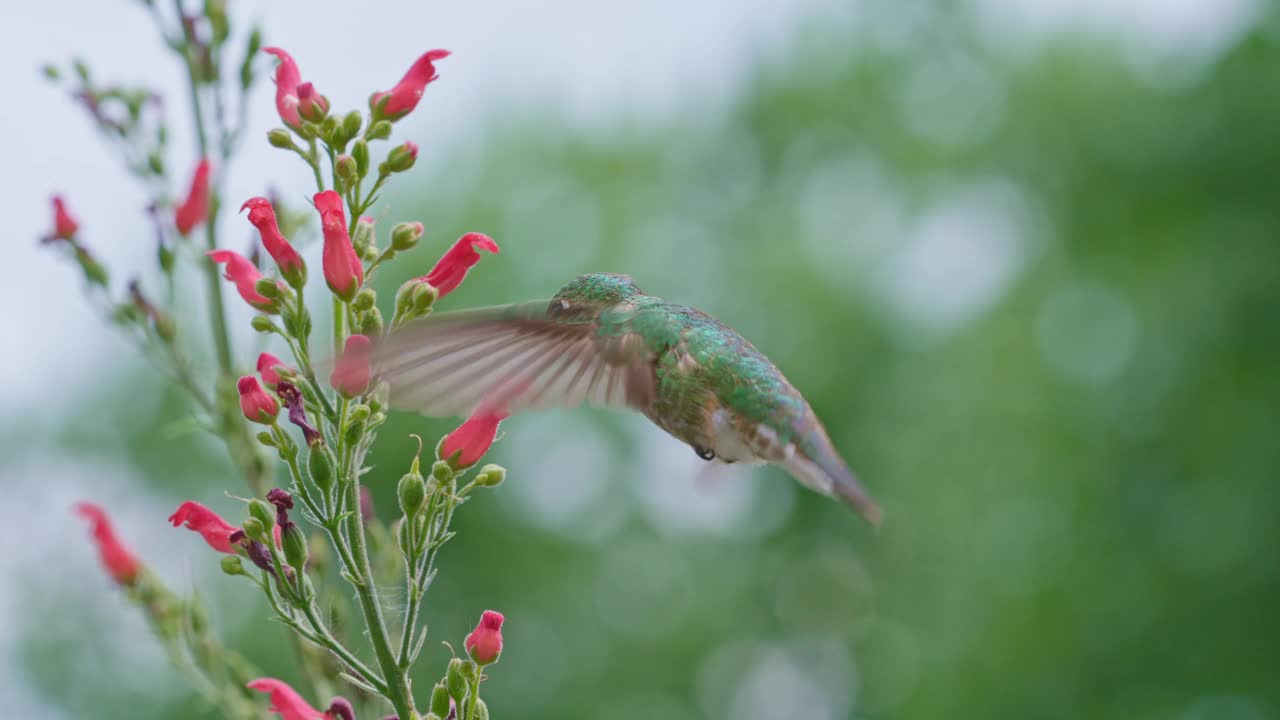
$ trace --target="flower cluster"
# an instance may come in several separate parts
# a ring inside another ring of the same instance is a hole
[[[105,509],[87,501],[74,508],[89,524],[104,569],[145,614],[180,664],[203,676],[199,686],[227,718],[259,718],[264,708],[288,720],[355,720],[357,711],[433,720],[451,718],[487,719],[489,710],[479,695],[485,667],[499,660],[503,615],[487,610],[464,643],[468,656],[452,660],[422,710],[408,680],[426,637],[421,601],[436,571],[436,556],[451,537],[452,516],[478,489],[499,486],[507,471],[491,464],[466,477],[495,441],[506,409],[486,404],[440,441],[426,475],[416,455],[397,486],[400,516],[383,526],[362,483],[370,448],[387,418],[389,389],[377,374],[376,349],[386,334],[424,315],[461,284],[485,253],[499,253],[499,245],[487,235],[468,231],[396,293],[391,323],[384,324],[374,277],[380,266],[415,247],[424,235],[423,223],[409,219],[381,232],[369,213],[389,181],[415,166],[421,148],[414,142],[387,143],[381,161],[374,157],[402,120],[419,107],[447,50],[423,52],[394,87],[368,95],[367,109],[341,113],[282,47],[263,47],[255,29],[239,67],[238,102],[246,103],[262,55],[274,58],[275,104],[282,126],[267,133],[268,143],[305,162],[317,182],[311,199],[322,242],[319,259],[331,337],[318,337],[307,293],[315,291],[298,234],[305,232],[296,212],[264,194],[235,201],[261,245],[245,255],[218,243],[219,188],[241,128],[226,124],[224,85],[231,21],[221,3],[206,3],[203,12],[171,25],[156,15],[191,80],[200,160],[173,195],[161,143],[149,141],[134,120],[120,126],[102,106],[114,96],[89,86],[88,72],[77,72],[94,121],[111,130],[130,156],[146,158],[129,169],[154,193],[149,214],[157,240],[157,278],[172,299],[184,288],[174,270],[181,258],[198,258],[204,270],[209,309],[208,328],[184,328],[173,311],[148,299],[145,278],[130,279],[123,299],[115,302],[107,269],[83,245],[84,228],[60,195],[53,198],[53,228],[41,242],[68,250],[115,321],[124,327],[190,397],[203,425],[223,441],[250,491],[239,517],[225,516],[194,499],[181,502],[167,520],[197,534],[229,576],[244,578],[260,594],[272,615],[295,633],[299,665],[314,687],[343,682],[354,702],[337,696],[321,711],[283,681],[265,676],[216,640],[197,601],[174,594],[120,538]],[[278,345],[248,358],[235,353],[222,302],[226,282],[255,313],[251,326]],[[387,557],[402,565],[404,609],[395,628],[378,593],[388,574],[373,565]],[[185,351],[185,332],[212,332],[216,369],[207,377]],[[360,618],[359,627],[337,627],[329,619],[336,606]],[[270,454],[289,479],[284,487],[271,487]],[[374,651],[372,661],[351,649],[367,641]],[[369,551],[375,545],[398,550],[398,556]]]

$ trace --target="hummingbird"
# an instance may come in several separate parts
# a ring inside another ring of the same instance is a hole
[[[497,398],[508,413],[558,406],[588,405],[639,410],[658,427],[691,447],[703,461],[777,465],[806,487],[846,503],[874,526],[880,523],[881,511],[833,446],[826,429],[802,395],[768,358],[736,331],[702,311],[645,294],[628,275],[595,273],[579,276],[548,300],[433,314],[390,335],[378,347],[373,358],[376,373],[390,384],[392,406],[432,416],[462,416]]]

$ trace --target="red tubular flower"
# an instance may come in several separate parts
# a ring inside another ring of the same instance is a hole
[[[497,660],[502,650],[501,627],[505,618],[501,613],[486,609],[475,629],[465,639],[465,646],[474,661],[482,665],[490,664]]]
[[[237,387],[242,411],[245,417],[251,421],[267,425],[273,424],[279,410],[279,405],[275,398],[264,391],[255,376],[242,376],[237,382]]]
[[[370,107],[376,118],[394,121],[403,117],[413,110],[421,99],[426,86],[438,78],[434,63],[449,56],[450,52],[446,50],[436,49],[423,54],[411,67],[401,80],[389,91],[374,93],[370,99]]]
[[[233,546],[230,537],[238,528],[230,524],[206,506],[193,501],[187,501],[182,503],[168,519],[174,527],[186,526],[187,528],[200,534],[210,547],[219,552],[234,554]]]
[[[430,273],[420,279],[435,287],[440,298],[451,292],[459,286],[469,271],[480,259],[479,248],[495,254],[499,253],[499,247],[490,237],[474,232],[463,235],[455,243],[440,259]]]
[[[344,396],[353,397],[365,391],[370,383],[370,340],[367,336],[356,334],[348,337],[341,355],[336,362],[330,378],[331,385]]]
[[[189,234],[194,227],[206,221],[209,209],[209,176],[211,167],[207,159],[202,158],[195,169],[191,186],[186,200],[175,208],[175,224],[180,235],[185,236]]]
[[[482,404],[466,421],[441,441],[438,458],[447,460],[456,467],[460,468],[472,466],[487,452],[495,439],[500,422],[510,415],[506,410]]]
[[[256,367],[259,374],[263,382],[270,386],[276,386],[280,381],[280,377],[276,369],[278,367],[289,367],[284,361],[270,353],[264,352],[259,355]]]
[[[78,229],[78,223],[67,210],[64,199],[59,195],[55,195],[52,199],[54,210],[54,232],[51,238],[69,240],[73,238]]]
[[[108,516],[101,506],[87,502],[79,502],[74,507],[75,512],[89,520],[91,524],[91,534],[98,546],[102,564],[113,578],[121,585],[133,585],[141,571],[142,564],[129,548],[120,541]]]
[[[322,95],[316,92],[311,82],[304,82],[297,86],[296,91],[298,111],[302,118],[312,122],[322,122],[329,111],[329,101]]]
[[[259,232],[264,246],[284,275],[295,287],[305,284],[305,265],[300,255],[282,234],[279,228],[276,214],[269,201],[263,197],[255,197],[245,201],[240,210],[249,209],[248,220]]]
[[[299,101],[297,90],[301,80],[300,72],[296,63],[288,53],[277,47],[266,47],[263,51],[276,57],[281,61],[277,67],[274,80],[276,85],[276,103],[278,112],[283,122],[288,126],[301,132],[302,126],[302,120],[299,111]]]
[[[341,197],[336,191],[328,190],[315,194],[314,199],[315,207],[320,214],[324,243],[322,254],[323,271],[327,283],[333,293],[344,300],[351,300],[359,289],[364,279],[363,264],[355,252],[349,235]]]
[[[249,260],[238,253],[228,250],[213,250],[206,253],[215,263],[227,265],[223,276],[234,283],[240,296],[253,307],[264,312],[275,312],[276,308],[272,300],[258,293],[256,287],[257,281],[262,278],[262,274]]]
[[[269,694],[270,698],[269,712],[277,713],[283,720],[330,720],[326,715],[310,706],[299,694],[283,681],[272,678],[258,678],[247,683],[248,688]]]

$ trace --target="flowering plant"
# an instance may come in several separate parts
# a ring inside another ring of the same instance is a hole
[[[295,635],[298,667],[318,695],[341,689],[322,712],[279,679],[261,677],[248,661],[220,642],[197,598],[179,596],[126,544],[104,508],[88,501],[74,507],[88,522],[104,568],[145,616],[174,663],[226,718],[260,718],[264,707],[288,720],[354,717],[389,710],[404,720],[489,717],[480,690],[485,668],[499,659],[503,615],[487,610],[428,696],[414,692],[409,675],[427,636],[422,604],[456,511],[476,490],[501,484],[506,470],[490,464],[467,476],[493,443],[502,414],[489,407],[439,442],[435,461],[424,474],[417,456],[397,485],[401,516],[389,528],[380,525],[361,482],[368,452],[386,418],[387,388],[371,370],[371,346],[384,333],[431,312],[434,303],[458,286],[483,251],[498,253],[497,243],[478,233],[465,233],[432,270],[400,287],[387,324],[369,281],[381,266],[417,244],[424,231],[421,222],[401,222],[382,237],[368,214],[392,179],[414,167],[419,147],[406,140],[376,157],[400,121],[416,109],[447,50],[426,51],[390,90],[371,93],[367,109],[339,113],[283,48],[261,47],[261,31],[251,28],[240,52],[232,49],[232,20],[219,0],[207,0],[197,12],[178,1],[175,17],[143,2],[187,75],[199,160],[179,201],[169,194],[168,129],[161,102],[146,89],[99,86],[79,61],[68,79],[72,93],[152,198],[148,214],[157,238],[156,273],[131,280],[121,289],[84,239],[87,234],[62,197],[54,196],[54,230],[42,241],[66,253],[83,270],[91,301],[190,397],[200,424],[224,443],[248,490],[243,517],[228,521],[197,501],[183,502],[167,520],[197,533],[221,558],[221,569],[261,592],[268,610]],[[315,290],[313,272],[291,240],[304,232],[301,215],[266,197],[249,197],[239,205],[270,259],[255,250],[248,257],[222,246],[218,223],[222,185],[245,128],[246,105],[264,53],[274,57],[275,104],[284,126],[267,133],[268,143],[307,164],[315,180],[314,208],[323,240],[320,263],[332,332],[326,344],[317,339],[305,292]],[[234,350],[222,298],[226,281],[257,312],[251,327],[276,341],[285,358],[265,351],[253,359]],[[180,322],[172,308],[187,283],[179,282],[180,263],[201,265],[208,309],[206,327]],[[325,612],[354,594],[361,627],[340,628]],[[404,587],[404,609],[394,618],[381,601],[380,586],[396,575]],[[207,331],[211,339],[213,368],[193,361],[192,341]],[[367,636],[372,657],[363,656],[352,640]],[[47,76],[60,83],[65,73],[49,67]],[[317,367],[332,353],[328,377]]]

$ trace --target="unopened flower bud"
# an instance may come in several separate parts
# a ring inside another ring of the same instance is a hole
[[[424,480],[420,473],[411,472],[404,475],[399,482],[397,490],[401,508],[406,517],[412,518],[420,512],[425,504],[426,498],[426,489]]]
[[[265,530],[269,530],[275,525],[276,519],[276,512],[274,508],[263,500],[254,498],[249,504],[249,513],[251,517],[256,519],[261,522]]]
[[[355,137],[359,132],[361,128],[363,120],[362,115],[359,111],[352,110],[344,116],[342,126],[344,134],[347,138]]]
[[[483,699],[477,698],[474,713],[472,720],[489,720],[489,712],[486,704]]]
[[[441,683],[437,683],[434,687],[431,695],[429,708],[431,712],[442,718],[449,714],[450,706],[450,696],[447,687]]]
[[[453,470],[447,461],[440,461],[434,463],[432,469],[432,477],[441,484],[447,484],[453,477]]]
[[[246,574],[243,567],[242,562],[240,557],[235,555],[227,555],[222,557],[221,562],[221,568],[224,573],[231,576],[242,575]]]
[[[260,542],[268,542],[265,527],[261,521],[255,517],[249,517],[244,520],[241,527],[244,531],[246,536],[253,540]]]
[[[507,470],[503,467],[495,464],[486,464],[480,471],[475,480],[477,485],[483,487],[496,487],[500,485],[504,482]]]
[[[285,128],[275,128],[268,132],[267,137],[269,144],[274,147],[284,149],[292,149],[294,146],[291,134]]]
[[[304,571],[308,555],[306,538],[301,528],[293,522],[283,529],[281,542],[286,561],[293,567],[300,572]]]
[[[371,251],[376,254],[376,240],[375,223],[372,217],[364,216],[357,221],[354,232],[351,236],[353,246],[357,253],[363,255],[370,253]]]
[[[323,119],[319,126],[319,132],[322,137],[329,140],[333,144],[339,144],[333,141],[341,139],[338,136],[341,131],[340,121],[335,117],[329,116]]]
[[[490,610],[485,610],[475,629],[465,638],[465,646],[475,662],[484,665],[490,664],[497,661],[502,651],[503,643],[501,632],[504,617],[501,613]]]
[[[255,331],[263,333],[278,332],[279,328],[274,323],[269,316],[263,315],[256,315],[251,322],[251,326]]]
[[[431,712],[424,716],[423,720],[442,720],[442,716],[439,715],[433,712]],[[394,718],[384,718],[384,720],[397,720]]]
[[[368,396],[367,402],[371,410],[375,415],[379,414],[387,407],[389,399],[389,385],[385,382],[378,382]]]
[[[366,287],[360,290],[356,295],[353,301],[353,310],[357,312],[366,312],[375,306],[376,298],[376,292],[371,288]]]
[[[275,448],[279,448],[277,441],[270,433],[264,431],[259,433],[255,436],[259,443],[266,447]]]
[[[367,141],[360,137],[352,146],[351,154],[357,165],[357,170],[360,177],[364,177],[368,173],[369,165],[369,154]]]
[[[277,281],[267,278],[263,278],[256,281],[254,287],[258,294],[271,300],[279,299],[280,295],[280,288]]]
[[[368,132],[368,137],[371,139],[379,140],[388,138],[391,134],[392,130],[392,126],[390,122],[385,120],[380,120],[372,125]]]
[[[404,172],[412,168],[416,161],[418,153],[418,146],[409,140],[392,150],[380,168],[380,174],[384,175],[395,173]]]
[[[323,491],[328,491],[333,485],[335,480],[333,463],[328,451],[322,444],[311,448],[308,455],[307,465],[309,474],[313,483]]]
[[[467,696],[468,692],[468,683],[466,678],[463,673],[464,660],[455,657],[449,663],[446,675],[446,686],[449,694],[460,707]]]
[[[384,324],[381,312],[375,307],[360,316],[359,323],[356,329],[360,333],[367,336],[377,336],[382,334]]]
[[[296,89],[299,115],[304,119],[311,122],[322,122],[328,120],[329,102],[324,96],[315,91],[313,83],[305,82],[298,85]]]
[[[398,224],[393,228],[391,238],[392,246],[398,251],[406,251],[413,248],[416,245],[423,234],[424,230],[423,226],[421,222],[406,222]]]
[[[358,167],[356,162],[351,155],[343,154],[337,157],[335,161],[335,171],[339,179],[348,184],[354,183],[358,175]]]

